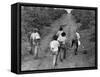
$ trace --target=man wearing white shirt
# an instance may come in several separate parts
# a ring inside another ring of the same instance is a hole
[[[57,40],[57,37],[55,36],[53,36],[53,39],[50,43],[50,50],[52,51],[53,57],[53,66],[55,69],[56,64],[57,66],[57,61],[59,49],[60,44],[59,43]]]
[[[67,42],[66,33],[64,32],[62,32],[60,36],[59,36],[57,40],[59,41],[60,45],[60,49],[59,53],[60,57],[60,59],[62,62],[64,58],[65,60],[66,56],[66,40]],[[63,56],[62,57],[62,55],[63,55]]]
[[[72,48],[75,43],[76,46],[75,51],[75,55],[77,55],[78,47],[79,45],[80,47],[80,43],[81,45],[79,38],[80,40],[80,36],[78,32],[76,32],[73,40],[72,41]]]
[[[39,34],[37,29],[36,28],[32,34],[31,34],[30,38],[32,41],[32,45],[33,43],[34,50],[31,51],[34,51],[34,56],[37,57],[38,55],[38,51],[40,40],[40,34]]]

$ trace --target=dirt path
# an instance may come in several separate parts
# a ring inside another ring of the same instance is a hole
[[[54,22],[51,26],[52,26],[51,31],[48,35],[49,36],[44,37],[42,41],[41,42],[41,46],[42,50],[43,51],[39,52],[40,56],[40,58],[36,60],[34,60],[32,56],[29,56],[24,59],[26,60],[22,62],[22,70],[35,70],[48,69],[52,69],[52,57],[49,53],[45,54],[45,52],[44,52],[47,48],[51,39],[54,34],[55,33],[56,33],[59,28],[58,24],[59,25],[65,25],[64,30],[67,34],[68,35],[67,38],[69,39],[73,38],[73,34],[75,31],[77,27],[76,24],[73,19],[71,14],[66,15],[66,14],[61,17],[61,18]],[[86,57],[88,55],[86,55],[79,53],[80,54],[75,56],[73,53],[73,50],[69,50],[71,51],[66,51],[68,52],[66,60],[65,59],[62,63],[58,61],[58,66],[55,68],[67,68],[82,67],[88,67],[89,65],[89,64]]]

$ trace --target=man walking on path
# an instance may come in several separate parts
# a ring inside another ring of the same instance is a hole
[[[53,57],[53,68],[54,66],[54,69],[57,64],[57,60],[59,51],[59,47],[60,45],[58,41],[57,42],[57,38],[58,37],[54,36],[52,41],[50,43],[50,50],[52,51]]]
[[[59,36],[57,40],[58,40],[60,44],[60,48],[59,53],[60,59],[62,62],[64,58],[65,60],[66,56],[66,40],[67,42],[66,33],[64,32],[62,32],[60,36]]]
[[[72,39],[72,43],[71,47],[73,47],[74,43],[76,47],[75,50],[75,55],[77,55],[78,47],[80,44],[80,39],[79,41],[80,37],[80,36],[78,32],[76,32],[73,40]]]
[[[34,52],[34,55],[36,59],[38,56],[38,49],[40,49],[39,45],[40,43],[40,38],[41,40],[40,35],[40,33],[39,35],[38,29],[35,29],[31,35],[30,38],[32,41],[33,46],[32,47],[32,52]]]

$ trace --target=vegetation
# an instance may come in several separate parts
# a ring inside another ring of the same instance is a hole
[[[93,34],[89,34],[91,35],[88,37],[92,37],[90,39],[90,41],[95,41],[95,11],[93,10],[72,10],[72,12],[71,12],[74,17],[76,21],[76,23],[81,23],[82,24],[79,29],[80,31],[83,30],[88,30],[91,31],[89,32]]]
[[[41,35],[41,37],[43,37],[47,35],[50,30],[48,29],[52,26],[49,26],[56,20],[62,16],[62,14],[66,13],[66,11],[62,9],[57,9],[45,7],[22,7],[21,12],[21,17],[22,15],[21,20],[22,21],[21,24],[22,29],[21,27],[22,35],[22,43],[23,41],[22,45],[23,44],[22,46],[25,46],[21,48],[24,48],[29,47],[25,44],[24,43],[27,42],[29,41],[30,34],[34,28],[38,28]],[[22,49],[23,53],[21,54],[25,54],[24,53],[26,50],[27,49]]]

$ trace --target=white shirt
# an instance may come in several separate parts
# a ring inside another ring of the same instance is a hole
[[[34,33],[33,34],[32,32],[31,37],[33,40],[38,39],[40,39],[40,36],[38,32]]]
[[[64,45],[67,39],[66,36],[62,37],[62,35],[60,35],[57,40],[60,42],[62,42]]]
[[[59,42],[56,40],[54,40],[50,42],[50,47],[51,51],[57,52],[58,50],[59,45],[60,46]]]
[[[58,31],[56,35],[59,36],[64,32],[62,31]]]

